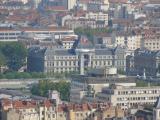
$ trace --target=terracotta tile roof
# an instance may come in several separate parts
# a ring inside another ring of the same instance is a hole
[[[43,101],[42,105],[43,105],[48,108],[52,106],[52,103],[48,100],[44,100],[46,101]]]
[[[75,41],[76,38],[74,37],[65,37],[67,38],[63,38],[60,40],[65,41]]]
[[[66,104],[60,104],[59,106],[58,104],[57,111],[58,112],[63,112],[67,110],[68,109]]]
[[[87,11],[79,10],[81,11],[77,11],[74,15],[75,17],[79,17],[86,16],[84,15],[88,12]]]
[[[57,11],[67,11],[67,9],[63,6],[48,6],[44,9],[47,10],[51,10],[54,11],[52,10]]]
[[[154,4],[160,4],[160,0],[149,0],[149,3]]]
[[[1,99],[1,104],[3,108],[7,108],[8,106],[8,108],[21,109],[35,108],[36,106],[36,102],[34,101],[22,101],[18,100],[14,101],[7,99],[3,99],[2,101]]]
[[[132,20],[126,19],[115,19],[111,21],[113,22],[113,24],[117,23],[118,24],[131,24],[132,22]]]
[[[63,27],[59,28],[61,27],[57,27],[43,28],[36,28],[28,27],[24,27],[20,29],[23,31],[30,32],[34,31],[32,32],[45,31],[68,31],[69,29]]]
[[[79,3],[83,3],[86,4],[94,0],[79,0]]]
[[[0,28],[0,32],[15,32],[16,30],[15,29],[5,28]]]
[[[101,37],[111,37],[112,34],[108,33],[97,33],[95,34],[94,35],[94,36]]]
[[[100,109],[104,110],[110,108],[111,106],[110,104],[106,103],[91,103],[77,104],[69,103],[67,104],[62,104],[58,105],[57,109],[55,110],[58,112],[68,112],[69,110],[73,110],[75,112],[83,112],[90,111],[94,109]],[[10,108],[17,109],[15,110],[22,109],[26,109],[35,108],[39,106],[43,106],[44,108],[44,106],[48,108],[53,106],[52,102],[49,100],[45,100],[41,102],[35,101],[34,100],[30,101],[26,101],[16,100],[14,101],[6,99],[2,99],[4,100],[1,100],[1,103],[2,107],[6,108],[6,110]]]
[[[11,101],[8,99],[2,99],[1,102],[2,106],[10,106],[11,105]]]
[[[17,10],[16,11],[12,11],[12,15],[9,15],[7,18],[7,20],[12,22],[13,21],[32,21],[36,20],[39,16],[38,12],[33,10],[25,11],[21,10],[23,11]]]
[[[21,109],[34,108],[36,107],[36,102],[31,101],[33,102],[27,101],[20,101],[16,100],[18,101],[13,101],[13,108],[17,109]]]
[[[129,1],[127,0],[109,0],[109,3],[127,3]]]

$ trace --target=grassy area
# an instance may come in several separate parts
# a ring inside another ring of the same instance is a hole
[[[5,73],[0,73],[0,79],[23,79],[38,78],[51,78],[49,77],[60,79],[66,78],[70,78],[71,76],[71,75],[79,73],[77,72],[73,72],[67,73],[69,72],[61,73],[47,74],[40,72],[7,72]]]
[[[142,80],[137,80],[136,83],[137,88],[138,87],[142,87],[153,86],[160,86],[160,83],[152,83]]]
[[[34,72],[33,73],[23,72],[9,72],[5,73],[0,73],[0,79],[16,79],[25,78],[23,79],[28,78],[46,78],[46,75],[42,73],[38,73]]]

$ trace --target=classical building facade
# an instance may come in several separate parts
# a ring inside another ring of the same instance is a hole
[[[120,47],[116,47],[112,49],[108,48],[98,48],[94,47],[92,43],[85,38],[81,38],[78,42],[73,45],[73,48],[68,50],[60,48],[43,48],[45,49],[34,48],[30,49],[28,57],[28,71],[35,72],[33,71],[37,72],[54,73],[61,73],[66,72],[79,71],[83,75],[86,69],[102,67],[110,67],[114,66],[115,67],[119,70],[121,70],[125,71],[126,62],[125,55],[125,49],[124,49]]]

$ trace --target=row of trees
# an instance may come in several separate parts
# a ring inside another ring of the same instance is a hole
[[[30,73],[26,72],[8,72],[4,73],[0,73],[0,79],[25,79],[29,78],[27,79],[34,78],[46,78],[46,75],[43,73],[38,73],[34,72]]]
[[[138,87],[142,87],[153,86],[160,86],[160,83],[149,82],[144,80],[137,80],[136,83],[137,88]]]
[[[62,100],[69,101],[69,99],[70,93],[69,95],[70,87],[70,83],[65,81],[54,82],[50,80],[42,80],[37,84],[32,86],[31,91],[31,92],[33,95],[37,95],[41,96],[48,97],[48,91],[51,90],[56,90],[60,93],[60,97]]]
[[[18,71],[22,66],[26,64],[27,50],[24,45],[18,42],[0,42],[0,67],[5,66],[7,66],[9,69],[9,71]]]
[[[51,73],[47,74],[47,78],[48,77],[61,78],[59,79],[64,78],[69,78],[73,75],[78,74],[80,73],[77,71],[72,71],[74,72],[70,72],[56,73]]]

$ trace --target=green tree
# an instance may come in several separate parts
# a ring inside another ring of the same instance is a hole
[[[4,55],[0,52],[0,68],[5,65],[6,65],[6,60]]]
[[[35,95],[38,95],[47,97],[48,95],[48,91],[51,90],[56,90],[60,93],[60,97],[63,101],[64,100],[68,101],[69,99],[69,93],[70,87],[70,83],[69,83],[65,81],[54,82],[50,80],[40,80],[38,84],[33,86],[31,89],[31,93]]]
[[[9,43],[4,43],[4,46],[3,44],[1,50],[3,54],[6,58],[6,63],[10,70],[12,71],[16,71],[22,67],[25,63],[27,54],[27,50],[23,45],[23,44],[16,42],[13,42]]]

